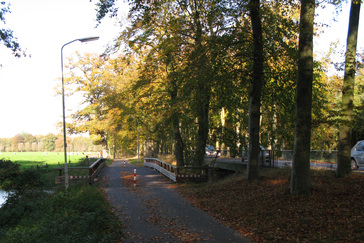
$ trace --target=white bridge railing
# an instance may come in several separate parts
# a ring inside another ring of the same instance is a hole
[[[170,179],[175,182],[179,182],[188,180],[191,181],[207,181],[208,179],[208,168],[206,167],[178,167],[165,162],[156,158],[145,158],[144,161],[144,166],[152,168],[158,171]]]
[[[176,173],[177,169],[177,166],[172,165],[155,158],[145,158],[144,161],[144,166],[147,167],[153,168],[163,174],[170,179],[175,182],[177,182],[177,177]]]

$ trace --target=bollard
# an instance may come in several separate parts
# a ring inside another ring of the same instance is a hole
[[[126,163],[124,159],[124,168],[126,165]]]
[[[134,169],[134,188],[136,185],[136,169]]]

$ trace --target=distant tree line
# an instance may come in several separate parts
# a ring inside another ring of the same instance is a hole
[[[26,133],[18,134],[11,138],[0,138],[0,152],[62,152],[64,148],[63,147],[63,136],[50,133],[46,135],[34,135]],[[83,137],[68,137],[67,140],[68,148],[70,152],[97,152],[102,150],[101,146],[94,144],[91,138],[87,137]]]

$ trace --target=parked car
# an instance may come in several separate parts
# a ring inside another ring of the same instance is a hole
[[[360,168],[358,167],[364,165],[364,140],[360,140],[362,141],[358,141],[355,146],[351,149],[351,166],[353,170]]]
[[[259,159],[268,163],[269,163],[271,158],[270,159],[270,154],[269,150],[267,150],[262,146],[260,146],[260,152]],[[248,160],[248,152],[249,154],[248,150],[243,150],[242,153],[242,157],[241,161],[244,162],[244,160]]]
[[[205,150],[206,156],[218,156],[222,155],[220,153],[220,151],[216,150],[213,146],[209,145],[207,146],[206,146]]]

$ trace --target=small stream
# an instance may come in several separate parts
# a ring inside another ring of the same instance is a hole
[[[0,189],[0,207],[2,207],[2,204],[5,203],[7,196],[8,195],[7,192],[3,191],[5,190]]]

